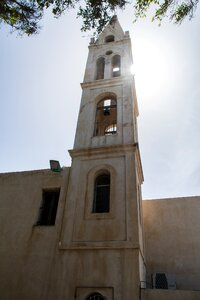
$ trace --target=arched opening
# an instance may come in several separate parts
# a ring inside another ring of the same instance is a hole
[[[96,110],[96,117],[94,135],[96,136],[100,136],[113,134],[117,133],[117,103],[116,98],[112,96],[113,97],[105,97],[101,100],[98,102]]]
[[[105,213],[109,212],[110,208],[110,173],[108,172],[104,172],[96,177],[94,187],[94,192],[93,205],[92,212],[95,213]]]
[[[115,55],[114,57],[113,55],[112,62],[112,77],[117,77],[121,75],[121,59],[120,55]]]
[[[105,300],[105,298],[99,293],[93,293],[89,295],[86,299],[87,300]]]
[[[103,57],[101,57],[97,59],[96,66],[96,80],[103,79],[104,79],[104,75],[105,63],[105,58]]]
[[[106,52],[106,55],[111,55],[113,52],[110,50]]]
[[[114,35],[108,35],[107,37],[106,35],[105,42],[107,43],[115,41],[114,40]]]

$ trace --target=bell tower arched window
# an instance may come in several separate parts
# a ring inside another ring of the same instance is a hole
[[[97,176],[95,181],[94,190],[93,206],[92,211],[94,213],[105,213],[109,212],[110,208],[110,174],[108,171]]]
[[[116,55],[112,57],[112,77],[117,77],[121,75],[121,59],[120,55]]]
[[[96,110],[96,117],[94,135],[97,136],[109,135],[116,134],[117,130],[117,103],[116,98],[112,96],[113,97],[105,97],[101,100],[98,102]]]
[[[103,57],[101,57],[97,59],[96,66],[96,80],[103,79],[104,79],[104,75],[105,63],[105,58]]]

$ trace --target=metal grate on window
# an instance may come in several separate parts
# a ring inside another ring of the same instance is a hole
[[[156,274],[155,283],[155,288],[158,289],[168,289],[168,285],[167,278],[165,273],[158,273]]]
[[[98,293],[95,293],[93,294],[89,296],[88,296],[86,300],[105,300],[105,299],[102,295]]]

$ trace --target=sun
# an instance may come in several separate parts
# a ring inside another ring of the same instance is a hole
[[[152,41],[144,40],[141,39],[135,46],[133,50],[134,63],[131,67],[131,73],[135,76],[137,92],[138,91],[142,97],[146,97],[150,93],[153,95],[165,87],[169,78],[170,74],[170,54],[169,47],[166,47],[166,45],[159,44]]]

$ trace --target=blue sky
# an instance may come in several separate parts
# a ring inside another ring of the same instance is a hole
[[[62,166],[70,166],[71,162],[67,150],[73,148],[73,144],[81,95],[80,81],[82,83],[87,56],[90,33],[80,33],[81,19],[76,19],[75,11],[71,11],[59,19],[54,19],[48,12],[42,22],[42,29],[39,35],[21,38],[14,34],[10,35],[7,26],[2,26],[0,32],[0,172],[7,172],[48,168],[50,159],[58,159]],[[140,115],[138,119],[139,127],[139,140],[145,180],[143,186],[143,198],[154,198],[195,195],[200,195],[200,99],[200,13],[198,9],[195,18],[191,21],[185,21],[180,27],[165,21],[161,27],[147,20],[142,20],[133,25],[131,10],[127,10],[119,14],[119,20],[124,30],[129,30],[131,35],[134,61],[136,85]]]

